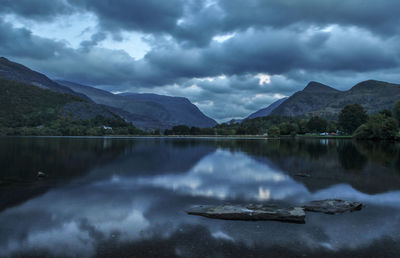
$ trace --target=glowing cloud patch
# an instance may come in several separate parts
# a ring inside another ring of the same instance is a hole
[[[231,33],[233,34],[218,35],[213,37],[213,41],[214,40],[218,42],[221,43],[230,39],[234,37],[235,37],[236,33]]]
[[[270,84],[271,80],[271,78],[268,74],[260,73],[258,74],[254,77],[259,79],[259,85]]]

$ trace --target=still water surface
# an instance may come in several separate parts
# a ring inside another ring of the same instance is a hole
[[[0,138],[0,257],[21,256],[46,257],[200,257],[269,256],[273,257],[314,256],[340,257],[345,256],[400,257],[400,152],[398,144],[388,143],[353,142],[349,140],[276,140],[254,139],[106,138]],[[364,203],[365,207],[362,211],[337,215],[307,213],[306,225],[268,221],[256,222],[215,220],[187,215],[183,210],[193,204],[251,203],[267,203],[288,206],[326,198],[340,198]],[[35,177],[38,171],[45,171],[49,177],[39,180]],[[295,174],[308,174],[312,177],[299,177]]]

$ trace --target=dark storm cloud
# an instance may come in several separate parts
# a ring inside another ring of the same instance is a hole
[[[311,23],[319,25],[335,24],[357,26],[381,32],[390,33],[399,32],[398,26],[400,21],[398,11],[400,8],[400,2],[395,0],[382,1],[380,0],[368,0],[370,1],[358,0],[345,1],[337,0],[327,0],[323,1],[317,0],[298,1],[294,0],[252,0],[248,1],[232,0],[220,0],[219,3],[222,9],[226,11],[227,15],[226,20],[226,28],[233,28],[258,25],[261,26],[269,25],[280,28],[296,23]]]
[[[71,5],[81,10],[90,11],[96,14],[103,28],[112,32],[123,30],[136,30],[148,33],[163,33],[171,35],[181,42],[202,46],[206,46],[215,35],[245,30],[249,28],[283,28],[297,24],[302,29],[310,25],[319,26],[325,26],[333,24],[338,24],[344,26],[355,26],[369,30],[382,35],[390,36],[399,32],[400,20],[398,13],[400,9],[400,2],[396,0],[381,1],[377,0],[354,0],[350,1],[330,0],[323,1],[317,0],[300,1],[292,0],[251,0],[247,1],[235,0],[197,1],[193,0],[185,1],[180,0],[164,1],[151,0],[147,1],[135,1],[123,0],[118,2],[109,0],[67,0]],[[64,10],[60,3],[57,10],[54,0],[55,11]]]
[[[176,25],[176,21],[181,17],[183,10],[183,4],[181,0],[174,0],[164,1],[152,0],[140,1],[122,0],[118,1],[112,0],[67,0],[70,4],[78,8],[95,13],[98,16],[100,24],[103,28],[111,31],[128,30],[134,30],[146,32],[166,32],[172,29]]]
[[[383,39],[363,30],[335,28],[328,32],[312,31],[300,32],[294,29],[289,30],[263,29],[250,29],[243,32],[239,32],[232,38],[222,43],[214,41],[206,48],[193,47],[189,48],[183,47],[172,39],[161,43],[155,47],[141,60],[135,60],[123,51],[108,50],[95,47],[97,43],[105,38],[105,33],[101,32],[93,34],[90,40],[82,41],[80,49],[68,48],[62,43],[35,36],[25,29],[13,28],[10,24],[2,22],[0,26],[1,34],[0,54],[12,57],[21,57],[35,59],[48,59],[47,63],[40,64],[40,69],[54,76],[69,78],[97,85],[136,85],[140,87],[152,87],[177,83],[181,84],[192,78],[198,78],[223,75],[231,76],[262,73],[275,74],[286,74],[300,69],[311,71],[337,71],[344,70],[361,72],[398,67],[399,59],[399,38]],[[32,60],[26,64],[39,64]],[[236,87],[237,83],[232,81],[231,87]],[[153,41],[158,41],[159,37],[155,37]]]
[[[20,16],[26,18],[41,20],[51,19],[58,15],[63,14],[69,14],[74,11],[72,7],[59,0],[5,0],[0,0],[0,13],[6,13],[15,14]]]
[[[237,0],[220,0],[211,5],[204,5],[203,8],[194,9],[185,16],[183,20],[188,22],[181,23],[174,32],[174,36],[183,41],[187,40],[192,41],[200,45],[210,41],[215,34],[221,34],[245,30],[249,28],[262,28],[269,27],[279,29],[286,28],[295,25],[302,31],[309,26],[313,26],[322,27],[334,24],[345,26],[355,26],[369,30],[381,35],[390,36],[400,32],[400,19],[398,13],[400,9],[400,2],[395,0],[384,1],[376,0],[365,1],[361,0],[344,1],[338,0],[309,0],[305,1],[287,0],[251,0],[247,1]]]
[[[26,18],[42,19],[72,12],[92,12],[98,17],[101,27],[114,33],[120,30],[135,30],[147,33],[162,33],[169,34],[184,42],[191,42],[197,45],[204,46],[214,36],[219,33],[226,33],[260,27],[284,28],[296,24],[303,28],[311,25],[322,26],[337,24],[344,26],[355,26],[369,30],[379,34],[392,35],[399,32],[400,19],[398,13],[400,2],[396,0],[389,0],[385,1],[375,0],[366,1],[362,0],[343,1],[339,0],[309,0],[305,1],[287,0],[228,0],[202,1],[190,0],[186,1],[180,0],[161,1],[157,0],[138,1],[122,0],[118,1],[106,0],[42,0],[38,1],[22,0],[0,0],[1,12],[6,13],[13,13]]]
[[[39,37],[32,35],[31,31],[24,28],[15,28],[9,23],[3,22],[0,17],[0,55],[16,57],[30,58],[40,60],[52,58],[59,54],[57,50],[63,50],[65,46],[63,43]]]
[[[255,93],[271,94],[279,92],[282,94],[288,94],[292,93],[294,81],[290,81],[277,77],[271,76],[271,82],[260,85],[260,79],[251,74],[247,74],[239,76],[235,75],[228,77],[223,76],[215,78],[211,80],[203,79],[195,79],[189,80],[182,85],[185,86],[189,86],[195,84],[199,86],[210,98],[212,94],[225,94],[230,91],[235,91],[236,94],[241,95],[245,94],[252,91]]]
[[[9,23],[5,22],[0,19],[0,56],[4,56],[21,63],[33,69],[38,70],[52,77],[61,78],[84,82],[94,84],[117,84],[130,82],[134,63],[134,59],[129,56],[126,52],[118,50],[113,50],[97,48],[91,48],[90,45],[95,45],[97,40],[101,40],[103,35],[94,35],[91,40],[82,43],[82,47],[78,49],[69,48],[65,43],[33,35],[32,32],[24,28],[15,28]]]
[[[185,45],[191,45],[203,47],[209,44],[210,40],[216,35],[222,32],[223,28],[225,13],[217,4],[207,4],[207,1],[188,1],[185,10],[186,10],[183,16],[177,24],[174,30],[170,32],[177,40]]]
[[[86,40],[81,42],[81,44],[80,44],[82,48],[87,49],[91,48],[97,45],[99,45],[97,44],[105,39],[106,39],[106,34],[103,32],[100,32],[93,34],[90,39],[91,40]]]
[[[148,72],[145,76],[153,78],[147,83],[151,84],[161,80],[171,83],[178,78],[185,78],[215,76],[223,74],[228,75],[265,72],[271,74],[283,74],[298,69],[306,69],[316,71],[338,70],[365,71],[397,67],[399,63],[399,56],[397,46],[400,39],[382,39],[360,30],[343,30],[338,28],[331,32],[319,33],[300,33],[295,30],[248,30],[222,43],[213,42],[208,48],[182,48],[176,44],[149,52],[142,61],[138,63],[138,67],[145,67]]]

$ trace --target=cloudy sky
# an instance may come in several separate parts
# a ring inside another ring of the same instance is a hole
[[[377,79],[400,83],[400,0],[303,0],[119,0],[0,0],[0,55],[24,64],[53,78],[64,79],[94,86],[114,92],[146,92],[187,97],[205,113],[219,121],[246,116],[278,99],[302,89],[312,79],[340,89],[347,89],[359,81],[370,79]]]

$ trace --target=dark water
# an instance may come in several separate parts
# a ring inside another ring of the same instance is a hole
[[[97,138],[0,138],[0,256],[35,257],[221,257],[322,257],[400,257],[400,145],[391,143],[358,143],[347,140],[257,140],[219,139]],[[273,203],[279,205],[300,205],[308,201],[327,198],[338,198],[363,202],[366,206],[362,211],[337,215],[307,213],[306,225],[267,221],[255,222],[214,220],[185,214],[184,209],[193,204],[248,203]],[[37,171],[45,171],[49,176],[41,180],[36,179]],[[299,173],[311,174],[309,178],[297,177]]]

